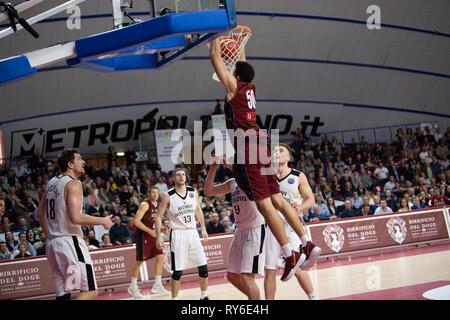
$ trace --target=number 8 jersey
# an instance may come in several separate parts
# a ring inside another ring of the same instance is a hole
[[[170,199],[170,203],[168,211],[168,217],[170,221],[170,225],[172,229],[195,229],[196,227],[195,213],[198,202],[196,196],[195,189],[190,186],[186,186],[186,194],[184,197],[178,194],[174,188],[167,191]]]
[[[83,236],[81,225],[73,224],[67,211],[64,195],[65,185],[74,179],[68,175],[61,175],[51,179],[48,183],[46,189],[46,211],[47,223],[49,235],[48,234],[49,239],[62,236]],[[82,198],[80,200],[82,203]]]

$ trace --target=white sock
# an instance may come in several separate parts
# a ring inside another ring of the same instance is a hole
[[[177,297],[172,297],[172,300],[179,300],[179,299],[178,295]]]
[[[292,248],[290,244],[290,243],[285,244],[287,245],[282,246],[282,249],[284,257],[288,257],[292,255]]]
[[[308,295],[309,300],[317,300],[317,298],[314,292],[313,292],[309,294]]]
[[[137,284],[137,278],[131,277],[131,284],[134,286],[138,285]]]
[[[201,299],[202,299],[208,296],[207,291],[201,291]]]
[[[304,235],[300,237],[301,243],[302,241],[302,246],[305,246],[309,240],[308,236],[306,235],[308,234],[304,234]]]
[[[155,279],[154,286],[162,286],[162,284],[161,280],[162,276],[157,276],[156,274]]]

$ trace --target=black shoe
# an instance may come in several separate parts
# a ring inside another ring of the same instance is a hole
[[[200,298],[200,300],[209,300],[209,297],[207,296],[203,298]]]

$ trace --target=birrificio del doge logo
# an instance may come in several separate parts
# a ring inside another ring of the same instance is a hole
[[[407,232],[406,223],[402,218],[398,217],[392,217],[394,218],[390,218],[386,224],[389,234],[393,240],[400,244],[405,240]]]
[[[344,230],[340,227],[336,225],[328,225],[322,232],[325,241],[328,247],[332,250],[336,252],[339,252],[343,247],[345,239],[344,232]]]

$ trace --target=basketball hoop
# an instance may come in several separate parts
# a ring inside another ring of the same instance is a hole
[[[244,48],[247,42],[251,35],[251,29],[245,26],[238,26],[233,29],[229,31],[227,35],[219,37],[221,48],[221,52],[222,58],[229,72],[232,73],[234,70],[236,63],[239,59]],[[220,82],[215,72],[213,75],[213,79]]]

